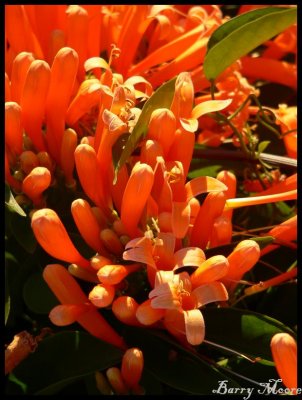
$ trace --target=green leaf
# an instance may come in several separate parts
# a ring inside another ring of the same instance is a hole
[[[9,291],[8,280],[6,270],[5,268],[5,325],[7,324],[8,316],[9,318],[10,308],[10,295]]]
[[[15,238],[18,242],[27,252],[32,254],[35,251],[37,244],[35,237],[31,228],[31,220],[27,215],[26,218],[21,218],[19,214],[15,213],[11,213],[9,218],[9,222],[11,231]]]
[[[202,311],[205,320],[206,332],[205,339],[234,350],[253,357],[260,357],[268,361],[272,361],[270,346],[270,341],[273,335],[277,333],[286,332],[295,337],[295,333],[288,327],[284,325],[279,321],[268,316],[250,311],[233,308],[207,308]]]
[[[144,357],[144,368],[153,375],[160,381],[173,388],[192,394],[212,394],[212,390],[217,388],[217,381],[226,379],[226,376],[216,367],[206,362],[194,353],[187,350],[177,343],[167,335],[153,330],[142,328],[131,328],[127,327],[126,339],[129,346],[137,346],[143,351]],[[238,384],[234,381],[230,380],[231,387],[238,387]]]
[[[26,214],[20,206],[16,201],[12,193],[8,184],[6,182],[5,185],[5,204],[6,206],[11,212],[16,213],[23,217],[26,217]]]
[[[59,304],[58,300],[51,291],[46,283],[43,278],[41,273],[33,273],[28,279],[25,283],[23,289],[23,298],[26,305],[29,309],[35,313],[40,314],[48,314],[52,308]]]
[[[271,142],[269,141],[261,141],[258,145],[258,152],[259,154],[263,152]]]
[[[123,150],[115,168],[114,184],[116,183],[117,175],[119,170],[125,163],[135,149],[140,140],[145,137],[147,131],[150,118],[153,111],[159,108],[170,108],[174,96],[175,88],[175,84],[176,78],[174,78],[159,87],[146,102],[143,107],[141,114]]]
[[[297,12],[296,8],[269,7],[258,10],[255,10],[238,16],[225,23],[215,30],[209,41],[207,53],[203,65],[205,75],[208,80],[213,80],[229,66],[238,59],[273,37],[283,31],[288,27],[296,22]]]
[[[65,331],[53,335],[46,338],[40,342],[35,352],[30,354],[20,365],[15,368],[13,374],[9,375],[9,380],[17,380],[23,384],[27,394],[52,395],[65,386],[78,379],[86,376],[98,370],[104,370],[119,363],[123,354],[122,350],[115,347],[96,338],[85,332],[78,331],[74,332]],[[9,385],[8,390],[9,394],[14,394],[17,389],[15,385]]]

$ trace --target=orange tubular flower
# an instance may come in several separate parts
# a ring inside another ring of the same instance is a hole
[[[60,302],[64,305],[85,305],[89,302],[87,297],[76,281],[68,272],[64,267],[58,264],[47,265],[43,272],[43,278]],[[124,344],[123,340],[97,311],[96,308],[91,305],[91,307],[87,307],[85,312],[77,316],[76,321],[85,329],[94,336],[98,337],[100,339],[119,347],[124,348]]]
[[[274,237],[277,243],[278,243],[278,240],[282,245],[282,243],[287,244],[293,244],[292,242],[297,239],[297,216],[293,216],[295,217],[290,218],[279,225],[278,225],[272,229],[266,234],[273,237]],[[272,244],[272,245],[267,246],[262,250],[261,251],[261,256],[262,256],[275,249],[278,247],[278,244]]]
[[[298,385],[297,380],[298,376],[297,369],[297,344],[293,337],[286,333],[278,333],[273,336],[271,340],[271,350],[277,371],[284,384],[287,388],[292,389],[294,395]]]
[[[23,146],[23,141],[22,137],[23,129],[21,121],[21,107],[15,102],[5,102],[5,141],[9,148],[11,152],[17,155],[21,154]]]
[[[48,169],[44,167],[35,167],[23,181],[22,186],[22,191],[32,200],[35,207],[42,207],[45,205],[43,199],[42,194],[49,186],[51,182],[51,175]]]
[[[65,177],[66,185],[70,187],[74,187],[75,181],[73,177],[74,163],[74,153],[77,146],[77,133],[73,129],[69,128],[64,131],[62,141],[61,152],[60,156],[61,166]]]
[[[90,262],[80,255],[71,241],[67,232],[58,215],[53,210],[45,208],[37,211],[33,213],[31,224],[34,233],[37,240],[44,250],[52,256],[59,259],[72,263],[78,264],[80,267],[91,269]]]
[[[136,317],[136,312],[139,305],[138,304],[135,300],[135,299],[129,296],[120,296],[113,301],[112,306],[112,311],[116,318],[122,322],[128,325],[140,326],[141,325],[138,321]]]
[[[128,395],[129,391],[122,377],[120,369],[116,367],[112,367],[107,369],[106,374],[108,380],[116,395]]]
[[[121,220],[124,225],[127,232],[130,237],[140,236],[140,232],[138,226],[141,217],[145,206],[151,191],[154,179],[154,174],[152,168],[146,164],[137,163],[133,168],[126,187],[123,197],[121,211]]]
[[[238,244],[232,252],[227,258],[229,265],[228,273],[221,280],[225,285],[230,294],[234,290],[238,283],[245,273],[249,271],[258,261],[260,257],[260,247],[255,241],[251,240],[243,240]]]
[[[63,47],[55,56],[51,69],[51,76],[49,89],[46,104],[46,126],[47,124],[46,137],[50,153],[57,163],[60,163],[60,153],[62,140],[65,128],[65,116],[70,100],[75,82],[76,76],[78,69],[78,55],[74,50],[68,47]]]
[[[88,202],[82,199],[77,199],[72,202],[71,207],[71,212],[78,229],[81,235],[89,246],[96,251],[99,252],[102,250],[102,245],[100,239],[100,228],[98,223],[94,215]]]
[[[42,123],[45,117],[45,106],[50,80],[50,70],[49,66],[45,61],[35,60],[31,64],[28,70],[22,93],[21,94],[20,104],[22,109],[22,120],[25,131],[32,141],[35,147],[39,151],[45,151],[46,149],[42,132]]]
[[[24,84],[26,79],[27,72],[31,64],[34,60],[32,53],[24,52],[23,51],[17,55],[13,62],[12,68],[11,79],[11,92],[12,100],[20,104],[21,95],[23,91]]]

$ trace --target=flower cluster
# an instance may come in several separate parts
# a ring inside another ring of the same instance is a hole
[[[105,376],[98,372],[96,378],[105,394],[108,381],[116,394],[139,393],[144,359],[140,349],[128,347],[116,323],[165,330],[185,347],[200,345],[204,341],[207,330],[202,312],[210,302],[213,307],[228,307],[244,277],[257,263],[261,256],[275,249],[280,242],[292,245],[296,238],[297,216],[284,221],[268,233],[278,241],[262,250],[255,240],[242,240],[227,254],[206,255],[207,250],[232,243],[233,227],[233,209],[297,199],[297,175],[282,176],[275,171],[264,181],[257,176],[245,181],[246,197],[237,197],[237,178],[233,172],[223,169],[215,176],[200,176],[189,180],[188,175],[196,143],[216,148],[230,138],[236,147],[249,144],[251,134],[246,123],[260,113],[251,101],[259,96],[259,90],[251,83],[255,78],[266,79],[279,83],[281,78],[292,89],[295,85],[295,65],[280,60],[285,52],[294,52],[296,36],[293,26],[269,42],[261,56],[247,56],[230,67],[217,78],[215,98],[203,91],[211,86],[204,75],[202,65],[209,38],[215,29],[227,20],[218,6],[79,5],[7,5],[6,10],[5,140],[5,177],[18,202],[31,217],[31,227],[39,244],[56,261],[44,267],[43,278],[61,304],[51,310],[49,317],[53,325],[66,326],[76,322],[92,335],[126,351],[121,366],[108,369]],[[280,127],[289,157],[297,158],[296,109],[281,104],[278,109],[270,109]],[[90,258],[84,257],[71,239],[59,207],[55,208],[49,194],[51,190],[72,194],[73,200],[64,212],[69,214],[82,238],[94,254]],[[170,106],[158,106],[145,118],[143,106],[163,83],[175,77],[175,86]],[[116,166],[116,145],[122,152],[139,123],[144,124],[145,132],[137,146],[120,168]],[[292,272],[247,288],[247,295],[295,278],[296,268]],[[106,319],[103,309],[110,311],[113,325]],[[277,353],[275,339],[272,344],[274,358]],[[272,62],[272,69],[262,66]]]

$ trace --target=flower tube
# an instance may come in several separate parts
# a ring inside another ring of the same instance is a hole
[[[43,278],[60,302],[64,305],[68,304],[81,305],[89,303],[87,297],[76,281],[61,264],[51,264],[46,266],[43,272]],[[123,340],[99,313],[94,307],[88,307],[86,312],[77,316],[77,322],[92,335],[97,337],[100,339],[119,347],[124,348]]]
[[[73,244],[65,228],[58,215],[53,210],[45,208],[37,211],[33,213],[31,224],[35,237],[43,249],[53,257],[72,263],[78,264],[80,267],[91,269],[90,262],[81,256]]]

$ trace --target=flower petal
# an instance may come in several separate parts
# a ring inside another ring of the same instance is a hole
[[[183,238],[186,234],[189,227],[190,219],[190,205],[186,202],[175,202],[175,200],[172,204],[172,226],[173,232],[176,238]]]
[[[183,248],[174,253],[174,260],[175,266],[174,270],[181,267],[186,266],[195,266],[199,267],[204,262],[206,258],[204,252],[200,248],[196,247],[186,247],[188,248]]]
[[[198,308],[206,304],[218,301],[224,301],[228,300],[228,293],[224,285],[220,282],[210,282],[212,283],[205,284],[200,286],[192,291],[192,294],[196,297],[197,305],[196,305]]]
[[[205,326],[204,319],[201,312],[200,311],[195,309],[195,310],[184,311],[184,319],[185,323],[186,335],[188,342],[193,345],[197,345],[201,344],[204,339],[205,333]]]
[[[227,274],[229,267],[229,262],[227,258],[221,255],[217,255],[209,258],[200,265],[200,267],[195,270],[191,276],[191,280],[193,287],[196,287],[206,283],[216,281],[223,277]]]
[[[233,100],[232,99],[229,99],[225,100],[210,100],[199,104],[193,108],[192,113],[192,118],[198,118],[208,113],[222,110],[229,106]]]
[[[226,185],[217,179],[212,177],[205,176],[201,176],[191,180],[187,183],[186,183],[185,187],[187,195],[187,201],[198,195],[203,193],[216,192],[224,191],[228,189]]]

